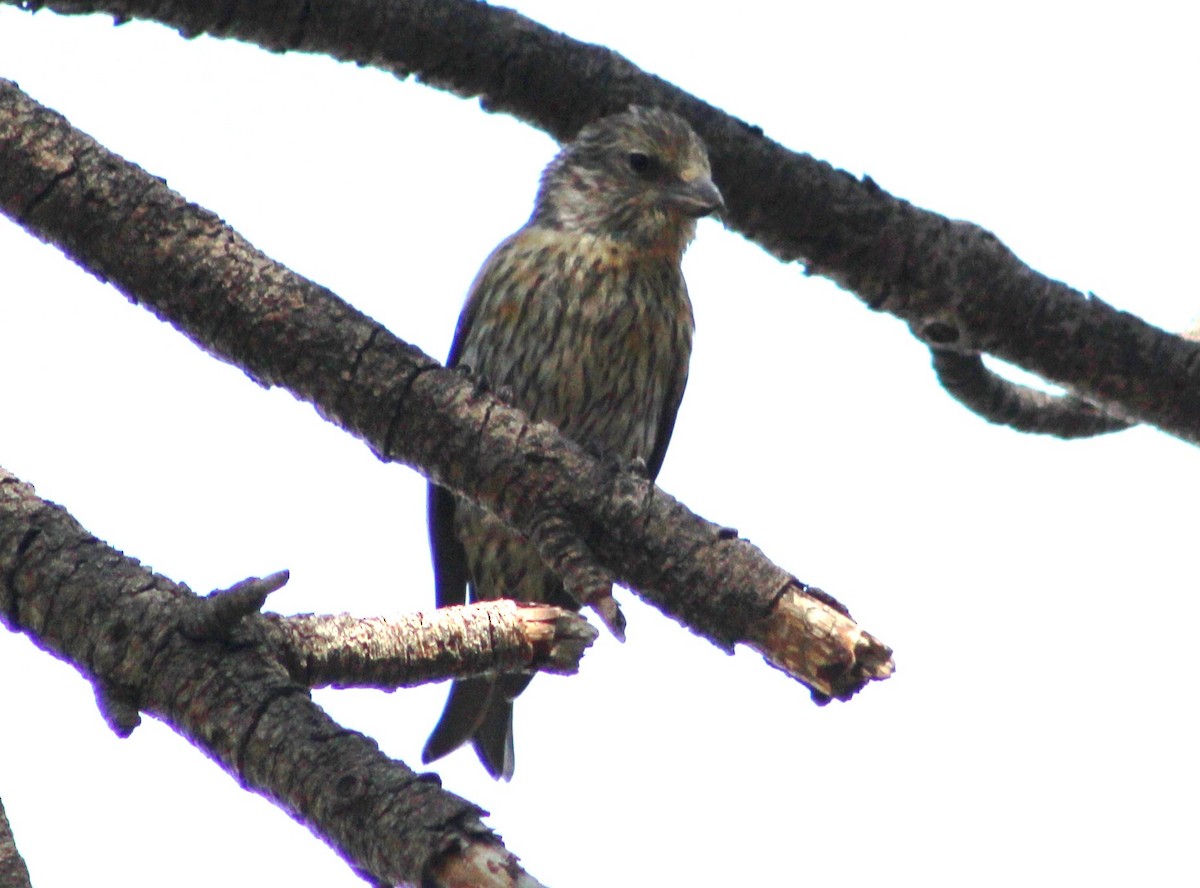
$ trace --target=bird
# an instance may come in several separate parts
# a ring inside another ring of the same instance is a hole
[[[474,280],[457,325],[446,366],[463,368],[536,420],[545,420],[596,456],[642,470],[653,481],[661,467],[687,381],[694,328],[693,313],[680,263],[699,220],[724,208],[703,142],[684,118],[666,109],[636,106],[587,124],[562,148],[543,171],[530,219],[491,253]],[[428,490],[428,524],[438,607],[499,598],[552,603],[577,610],[588,604],[619,639],[624,638],[624,619],[609,591],[588,602],[575,601],[525,537],[479,506],[432,483]],[[423,749],[422,762],[429,763],[470,742],[489,775],[509,781],[514,771],[513,701],[531,681],[531,674],[512,672],[454,681],[443,712]]]

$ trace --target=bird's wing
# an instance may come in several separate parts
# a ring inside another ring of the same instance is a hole
[[[436,605],[442,607],[466,603],[469,574],[467,555],[455,532],[455,497],[451,492],[431,482],[428,486],[427,507],[427,519],[435,581]],[[461,354],[477,313],[480,300],[479,295],[489,283],[489,277],[497,266],[497,258],[513,239],[509,238],[496,248],[485,262],[472,285],[465,305],[460,317],[446,364],[447,367],[457,367]]]
[[[683,398],[688,378],[688,370],[690,351],[689,346],[688,353],[675,369],[663,402],[663,409],[659,419],[658,426],[647,463],[648,476],[652,481],[656,479],[660,471],[673,431],[678,411]],[[680,283],[686,293],[686,286],[681,279]]]
[[[469,573],[466,553],[455,532],[455,498],[449,491],[431,482],[428,486],[427,510],[429,535],[435,583],[436,607],[443,607],[465,603]]]
[[[448,367],[457,367],[479,310],[482,300],[482,295],[494,287],[495,279],[502,271],[505,264],[502,257],[526,229],[522,229],[507,238],[498,245],[483,263],[468,292],[468,296],[458,322],[446,365]],[[478,368],[470,368],[475,373]]]
[[[655,480],[661,468],[673,431],[678,410],[682,400],[688,376],[686,366],[676,376],[664,402],[664,408],[660,418],[651,454],[647,462],[648,476],[651,480]]]

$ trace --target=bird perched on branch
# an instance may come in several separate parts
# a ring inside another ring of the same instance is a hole
[[[724,206],[712,179],[705,146],[684,119],[666,110],[636,107],[585,126],[544,170],[531,219],[491,253],[475,280],[458,323],[447,365],[466,367],[536,420],[546,420],[594,454],[644,465],[653,479],[660,469],[686,383],[694,323],[680,262],[700,218]],[[429,485],[429,527],[439,607],[478,600],[503,598],[549,602],[576,609],[587,603],[620,639],[625,622],[609,590],[590,601],[574,601],[531,543],[487,511],[436,486]],[[440,720],[423,749],[426,764],[470,741],[489,774],[508,780],[513,773],[512,702],[531,679],[522,672],[455,681]]]

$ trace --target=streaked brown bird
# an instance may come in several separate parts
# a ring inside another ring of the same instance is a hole
[[[659,473],[687,380],[694,322],[680,263],[699,218],[723,207],[704,145],[684,119],[663,109],[636,107],[585,126],[544,170],[531,219],[492,253],[477,276],[459,320],[447,365],[466,367],[536,420],[546,420],[596,455],[645,465],[652,479]],[[567,607],[591,606],[619,638],[625,622],[610,593],[588,603],[573,600],[530,542],[485,510],[430,484],[428,514],[438,607],[497,598],[550,602]],[[500,674],[454,682],[444,711],[422,753],[428,763],[470,741],[489,774],[509,780],[513,772],[512,702],[530,682],[530,674]]]

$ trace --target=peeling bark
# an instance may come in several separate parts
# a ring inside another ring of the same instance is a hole
[[[581,656],[599,634],[581,615],[548,605],[525,605],[502,599],[393,618],[358,618],[347,615],[265,616],[260,627],[263,641],[296,681],[308,687],[369,687],[390,690],[454,678],[467,678],[491,672],[542,671],[566,675],[577,673]]]

